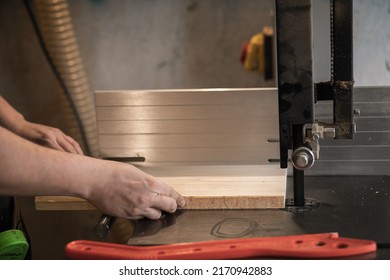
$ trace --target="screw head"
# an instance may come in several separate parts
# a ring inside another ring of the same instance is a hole
[[[313,135],[312,133],[312,140],[316,141],[320,139],[320,135],[318,133],[314,133]]]

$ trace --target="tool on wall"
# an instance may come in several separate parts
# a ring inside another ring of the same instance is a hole
[[[273,57],[273,47],[274,33],[273,28],[269,26],[265,26],[262,31],[252,36],[249,42],[245,42],[241,50],[241,54],[240,59],[243,66],[245,70],[250,71],[256,71],[264,75],[264,80],[269,80],[274,78]]]

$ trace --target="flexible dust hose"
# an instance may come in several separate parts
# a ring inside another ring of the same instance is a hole
[[[64,89],[68,95],[68,100],[74,111],[67,110],[67,114],[71,114],[75,113],[76,117],[80,123],[78,127],[85,143],[86,153],[92,156],[97,156],[98,152],[98,147],[96,117],[94,99],[92,92],[90,88],[84,68],[74,30],[68,4],[66,0],[34,0],[34,10],[44,45],[48,54],[57,73]]]

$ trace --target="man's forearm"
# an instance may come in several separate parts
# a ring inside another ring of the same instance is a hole
[[[32,143],[19,137],[6,129],[0,127],[0,194],[7,195],[73,195],[82,197],[86,197],[91,186],[95,185],[99,175],[101,173],[99,169],[101,165],[96,159],[58,151],[40,146]]]
[[[145,217],[152,219],[157,219],[161,217],[162,211],[173,213],[178,206],[183,207],[185,203],[184,198],[171,187],[158,179],[129,164],[97,159],[81,155],[68,153],[39,146],[16,135],[0,126],[0,195],[32,196],[37,195],[65,195],[76,196],[86,199],[101,211],[107,214],[128,219],[137,219]]]

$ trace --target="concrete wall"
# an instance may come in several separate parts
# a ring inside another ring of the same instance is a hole
[[[264,25],[273,25],[273,1],[241,0],[216,0],[212,1],[198,0],[163,1],[159,0],[139,1],[76,1],[69,1],[81,47],[93,89],[145,89],[168,88],[240,87],[274,86],[272,81],[266,83],[259,74],[245,72],[239,62],[239,56],[242,43],[261,30]]]
[[[354,0],[354,38],[355,42],[354,49],[354,68],[356,81],[356,85],[369,86],[390,86],[390,1],[386,0]]]
[[[355,86],[390,86],[390,80],[390,1],[378,0],[354,0],[354,16],[353,30],[354,42],[354,61],[354,68]],[[313,76],[316,82],[324,81],[329,79],[330,67],[330,48],[329,35],[330,31],[329,24],[329,0],[313,0],[313,19],[314,29],[313,33],[314,45],[314,58],[315,70]]]

